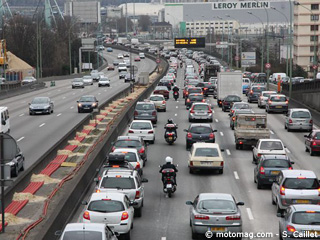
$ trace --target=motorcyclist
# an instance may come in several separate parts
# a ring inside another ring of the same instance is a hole
[[[179,92],[179,87],[176,86],[178,85],[174,85],[173,90],[172,88],[173,92]]]
[[[184,67],[183,66],[183,62],[181,60],[180,62],[180,68]]]
[[[165,127],[166,130],[165,131],[164,138],[166,138],[166,133],[168,132],[172,132],[172,130],[175,134],[177,139],[177,133],[176,129],[179,127],[173,122],[173,119],[169,118],[171,119],[168,119],[166,124]],[[175,126],[173,127],[167,127],[168,124],[172,124]]]
[[[174,185],[178,186],[177,185],[176,175],[176,171],[177,173],[178,171],[177,167],[173,164],[173,159],[169,156],[168,156],[165,158],[166,164],[162,165],[160,171],[158,172],[162,173],[162,170],[167,169],[173,169],[174,171],[173,176],[172,174],[174,181]],[[163,173],[162,175],[162,181],[165,189],[165,181]]]

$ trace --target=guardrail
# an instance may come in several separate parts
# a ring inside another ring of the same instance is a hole
[[[317,80],[300,83],[294,84],[292,86],[292,91],[297,92],[299,91],[300,93],[301,91],[308,92],[318,92],[320,89],[320,79],[315,79]],[[281,85],[283,90],[284,91],[288,92],[289,90],[289,84],[287,83],[285,83]]]

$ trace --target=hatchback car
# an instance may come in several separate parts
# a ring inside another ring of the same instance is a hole
[[[296,130],[312,131],[313,127],[313,120],[310,112],[308,109],[298,108],[291,108],[293,109],[289,109],[285,116],[285,129],[287,129],[287,131]]]
[[[316,175],[313,171],[305,170],[282,170],[277,177],[272,186],[272,204],[277,205],[277,213],[281,213],[289,206],[295,204],[313,204],[320,205],[319,186],[319,182]]]
[[[40,114],[49,114],[54,112],[54,104],[49,97],[35,97],[29,104],[29,115]]]
[[[222,109],[225,113],[228,110],[230,110],[233,104],[233,103],[238,102],[242,102],[241,97],[236,95],[229,95],[227,96],[223,99],[221,103],[222,107]]]
[[[123,59],[124,57],[125,56],[121,53],[119,53],[117,57],[119,59]]]
[[[108,77],[101,77],[98,82],[98,87],[105,86],[110,87],[110,79],[109,81]]]
[[[209,82],[201,82],[197,84],[196,87],[201,87],[203,91],[204,96],[213,95],[214,93],[215,87],[213,83]]]
[[[193,123],[195,124],[191,124],[188,129],[184,129],[185,132],[187,132],[186,139],[186,149],[189,150],[194,143],[199,142],[215,143],[215,134],[213,133],[217,132],[217,130],[213,130],[210,124],[202,124],[204,123],[199,124]]]
[[[257,146],[253,146],[253,162],[256,163],[257,163],[262,155],[286,155],[286,147],[285,147],[280,139],[259,139],[256,145]]]
[[[238,110],[251,109],[251,108],[249,104],[244,102],[234,102],[231,107],[230,110],[229,116],[231,116],[234,112],[234,111]]]
[[[289,157],[288,157],[284,155],[262,155],[260,158],[258,163],[254,169],[254,182],[257,183],[257,188],[260,189],[265,185],[272,185],[273,182],[276,178],[282,169],[283,170],[292,169],[292,164],[295,163],[290,161]]]
[[[98,108],[98,101],[95,96],[91,95],[84,95],[86,96],[82,96],[77,102],[78,108],[78,113],[84,112],[87,111],[91,112],[94,109]]]
[[[128,136],[136,136],[140,137],[145,141],[149,141],[153,144],[155,141],[155,134],[153,126],[151,121],[149,120],[133,120],[129,127],[128,134]]]
[[[83,223],[103,223],[107,224],[116,232],[120,234],[126,239],[130,239],[130,231],[133,227],[134,211],[133,204],[134,206],[135,202],[130,200],[126,194],[115,192],[99,193],[93,193],[90,198],[89,202],[84,201],[83,204],[87,205],[86,209],[83,214],[83,218],[82,219]]]
[[[83,76],[82,79],[85,85],[93,85],[93,78],[89,75],[85,75],[87,76]]]
[[[282,112],[286,113],[288,110],[288,100],[285,95],[275,94],[277,95],[270,95],[266,103],[266,107],[265,111],[269,113],[272,112]]]
[[[124,78],[124,82],[126,83],[127,82],[133,82],[134,84],[135,80],[135,75],[133,74],[127,73]]]
[[[159,95],[159,94],[157,95],[151,95],[149,98],[149,99],[153,104],[154,102],[155,108],[156,106],[157,111],[162,111],[166,112],[166,103],[165,99],[163,95]]]
[[[188,163],[189,171],[192,175],[196,170],[218,170],[218,173],[221,174],[223,173],[224,163],[224,159],[223,159],[219,145],[215,143],[204,143],[196,142],[198,143],[194,143],[192,147],[189,155],[189,159]]]
[[[197,103],[200,102],[204,103],[206,101],[204,97],[204,95],[195,93],[192,93],[191,95],[190,93],[186,99],[186,109],[189,110],[193,103]]]
[[[275,91],[262,91],[258,99],[258,107],[261,108],[265,107],[266,105],[266,103],[270,95],[273,95],[278,93]]]
[[[120,73],[119,71],[119,79],[124,79],[125,77],[125,76],[129,73],[125,71],[121,71]]]
[[[134,120],[148,120],[152,121],[153,125],[157,123],[157,111],[154,103],[152,102],[137,102],[134,112]]]
[[[250,89],[247,94],[248,100],[249,103],[256,102],[258,102],[259,97],[262,91],[266,91],[267,90],[265,86],[263,85],[252,85]]]
[[[109,64],[107,67],[107,68],[108,71],[113,70],[111,71],[115,70],[115,65]]]
[[[28,84],[35,83],[37,81],[36,78],[35,78],[32,76],[28,76],[24,78],[21,82],[22,85],[27,85]]]
[[[185,94],[185,106],[186,104],[186,100],[187,102],[188,95],[193,93],[196,94],[200,94],[202,95],[203,93],[202,88],[198,87],[191,86],[187,88]]]
[[[172,87],[172,83],[169,81],[171,80],[161,79],[158,84],[158,86],[166,86],[168,89],[170,91]]]
[[[190,110],[189,111],[189,118],[188,116],[189,122],[191,122],[195,120],[206,120],[210,122],[214,121],[213,120],[213,112],[211,108],[211,105],[207,103],[200,103],[197,102],[193,103]]]
[[[313,130],[309,135],[305,135],[305,151],[310,153],[310,156],[312,156],[316,153],[319,153],[320,151],[320,130]]]
[[[201,236],[204,237],[205,233],[209,231],[215,236],[219,233],[229,232],[232,233],[242,233],[242,223],[241,212],[238,207],[245,204],[242,202],[236,202],[235,198],[231,194],[221,193],[201,193],[196,197],[194,201],[187,201],[186,204],[190,206],[190,226],[192,230],[192,239],[197,239]]]
[[[17,147],[15,157],[9,161],[6,161],[5,165],[8,166],[10,166],[10,174],[11,178],[13,177],[17,177],[20,171],[24,171],[24,164],[25,158],[22,152],[18,146]]]
[[[108,47],[107,50],[107,52],[113,52],[113,49],[110,47]]]
[[[112,152],[117,153],[124,153],[125,155],[125,160],[129,162],[135,169],[136,170],[138,171],[140,175],[143,175],[143,169],[144,163],[136,148],[117,148]]]
[[[82,79],[83,78],[76,78],[72,80],[72,89],[77,88],[84,88],[84,83]]]
[[[154,89],[153,94],[155,95],[159,95],[157,94],[162,95],[163,95],[165,99],[169,99],[169,91],[167,87],[165,86],[158,86]]]

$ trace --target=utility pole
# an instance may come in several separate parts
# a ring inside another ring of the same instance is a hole
[[[127,7],[127,1],[125,7],[126,5],[126,38],[128,35],[128,20],[127,22],[128,18],[127,20],[128,16]]]

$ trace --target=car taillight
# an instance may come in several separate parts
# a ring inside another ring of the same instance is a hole
[[[313,124],[313,120],[312,119],[308,122],[311,124]]]
[[[195,214],[194,219],[201,220],[209,220],[210,219],[209,216],[203,215],[196,215]]]
[[[287,99],[285,103],[288,105],[288,101]]]
[[[134,111],[134,116],[137,116],[138,114],[138,112],[136,111]]]
[[[287,225],[287,230],[290,232],[295,232],[296,230],[293,226],[289,225]]]
[[[205,88],[202,90],[207,90],[209,88]]]
[[[129,129],[128,133],[134,133],[134,131],[130,130]]]
[[[192,166],[193,166],[193,161],[190,161],[189,165]]]
[[[280,191],[280,195],[285,195],[285,188],[282,186],[281,185]]]
[[[153,111],[152,114],[154,116],[156,116],[156,111]]]
[[[205,99],[203,99],[202,102],[205,102]]]
[[[188,95],[189,94],[187,90],[185,94]]]
[[[214,134],[212,133],[210,133],[209,138],[212,139],[214,138]]]
[[[147,134],[153,134],[155,132],[152,130],[147,132],[149,133]]]
[[[90,220],[90,215],[88,211],[85,211],[83,214],[83,218],[87,220]]]
[[[212,114],[212,111],[210,107],[208,109],[208,113],[211,114]]]
[[[292,170],[294,168],[290,167],[289,166],[289,170]]]
[[[187,133],[187,138],[192,138],[192,134],[191,133]]]
[[[241,220],[241,216],[239,215],[235,215],[231,216],[226,216],[226,220]]]
[[[139,199],[140,197],[140,191],[136,191],[135,199]]]
[[[320,196],[320,188],[318,188],[318,196]]]
[[[234,110],[231,110],[231,114],[235,113],[234,112]]]
[[[251,96],[253,93],[252,89],[250,92]]]
[[[138,162],[137,161],[136,169],[140,169],[141,167],[140,163]]]
[[[190,99],[187,99],[187,102],[190,102]]]
[[[116,148],[113,146],[111,150],[112,153]]]
[[[312,143],[312,146],[316,146],[317,144],[314,140]]]
[[[290,124],[293,123],[292,119],[289,119],[289,122]]]
[[[258,152],[257,157],[261,157],[261,154],[259,153]]]
[[[235,117],[232,117],[232,121],[235,121]]]
[[[167,102],[164,100],[163,99],[162,104],[165,104]]]
[[[265,174],[265,170],[264,167],[261,166],[259,171],[261,175],[262,174]]]
[[[145,151],[144,147],[142,147],[139,151],[139,153],[144,153]]]
[[[130,217],[129,216],[128,212],[123,212],[121,217],[121,221],[126,220]]]
[[[267,102],[270,104],[273,102],[270,100]]]
[[[96,189],[96,193],[100,193],[101,192],[100,189]]]

